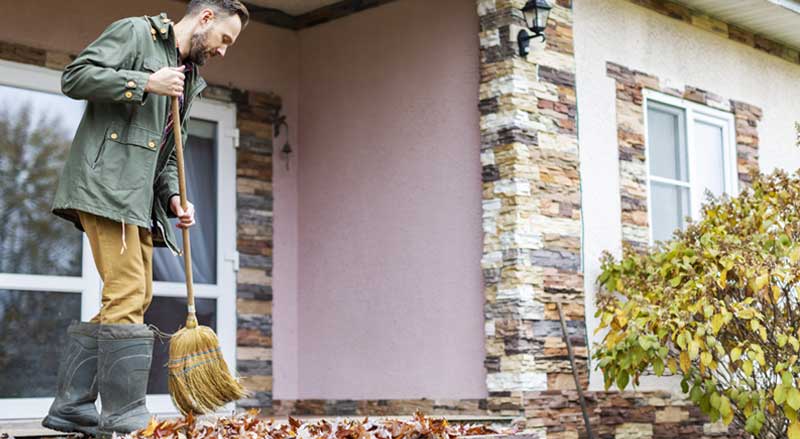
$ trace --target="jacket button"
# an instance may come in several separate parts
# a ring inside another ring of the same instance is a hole
[[[110,137],[112,138],[110,139],[116,140],[118,138],[118,134],[116,132],[112,132],[114,133],[111,133]]]
[[[162,34],[166,34],[167,33],[167,29],[165,28],[161,28],[160,31]]]
[[[129,91],[128,91],[126,92],[125,93],[125,97],[130,99],[131,97],[132,99],[133,93]]]
[[[155,148],[155,146],[156,146],[154,141],[149,141],[148,146],[151,148]]]
[[[135,88],[136,87],[136,83],[134,81],[130,81],[127,83],[127,87],[131,88]]]

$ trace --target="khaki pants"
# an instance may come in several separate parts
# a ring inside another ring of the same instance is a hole
[[[143,324],[144,314],[152,300],[152,260],[153,244],[150,230],[133,225],[125,224],[125,243],[127,248],[123,250],[123,227],[121,223],[85,212],[78,211],[81,223],[89,239],[94,261],[103,283],[101,310],[90,321],[94,323],[111,324]]]

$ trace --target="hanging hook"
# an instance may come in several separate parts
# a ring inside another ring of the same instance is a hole
[[[282,156],[286,163],[286,170],[289,171],[290,159],[290,154],[292,153],[292,149],[290,145],[288,140],[289,134],[289,129],[288,124],[286,121],[286,115],[280,115],[281,108],[277,106],[274,110],[273,120],[274,138],[280,137],[281,127],[286,127],[286,142],[281,150]]]

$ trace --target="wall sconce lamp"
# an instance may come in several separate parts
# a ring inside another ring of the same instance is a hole
[[[528,0],[522,9],[526,25],[533,34],[529,34],[527,30],[522,29],[518,34],[519,55],[525,57],[529,52],[529,46],[530,40],[541,36],[543,43],[546,39],[544,32],[546,28],[549,14],[552,7],[547,0]]]
[[[280,115],[281,108],[276,108],[272,117],[273,123],[274,137],[277,138],[280,136],[282,126],[286,128],[286,141],[284,145],[281,150],[282,158],[285,162],[287,171],[289,170],[289,166],[290,162],[289,157],[292,152],[292,149],[289,143],[289,130],[288,124],[286,121],[286,115]]]

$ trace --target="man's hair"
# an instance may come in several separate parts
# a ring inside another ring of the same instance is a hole
[[[239,0],[191,0],[188,6],[187,5],[186,15],[195,15],[205,8],[212,8],[215,12],[224,14],[227,16],[238,15],[242,23],[242,29],[249,23],[249,12],[244,4]]]

